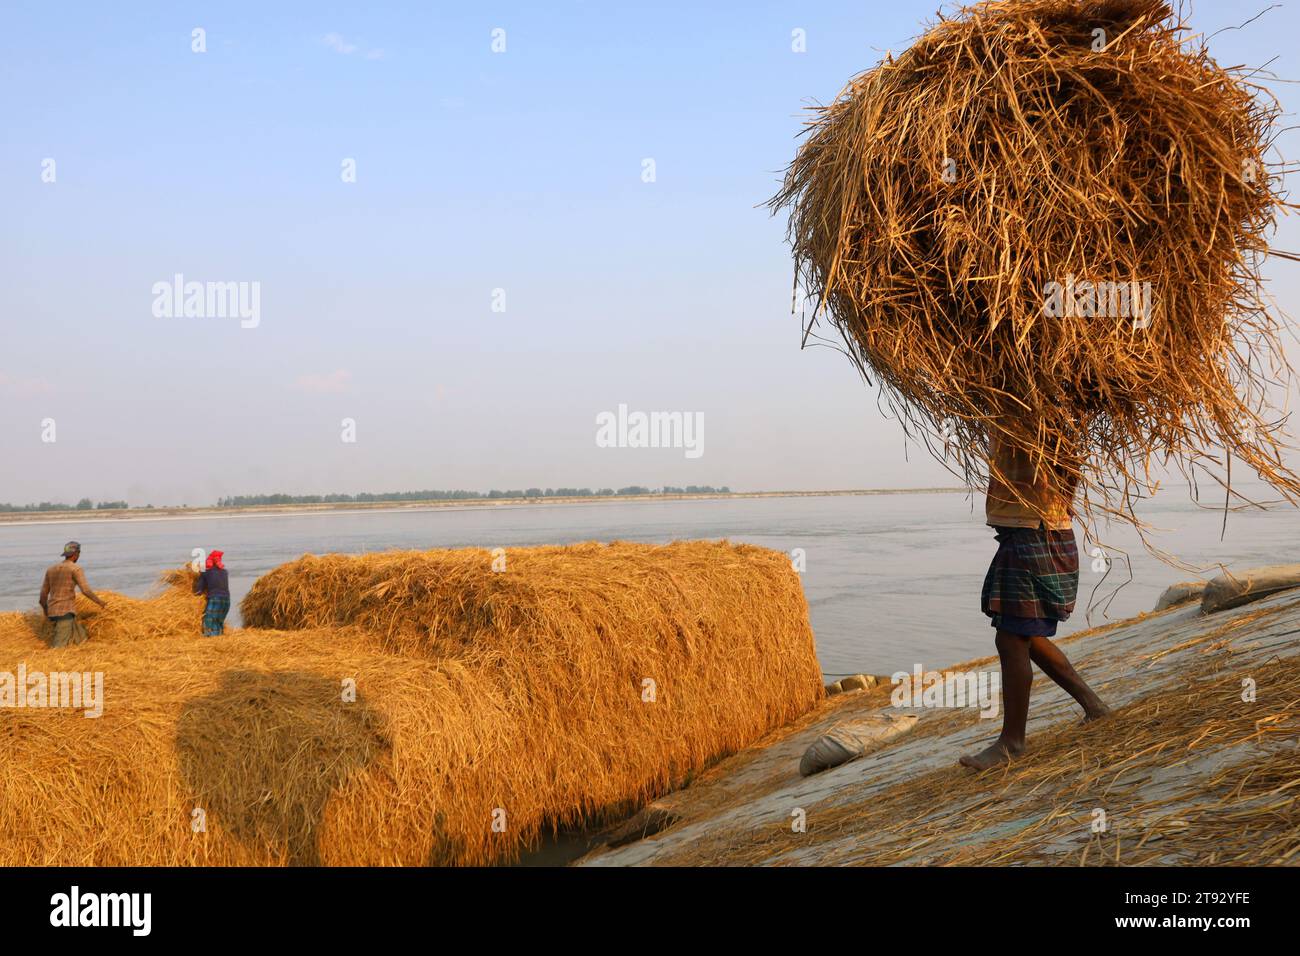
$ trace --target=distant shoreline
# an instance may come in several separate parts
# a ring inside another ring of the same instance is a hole
[[[346,502],[225,507],[166,507],[149,509],[31,512],[0,512],[0,525],[28,525],[74,523],[98,523],[128,520],[132,521],[295,516],[318,514],[352,514],[385,511],[419,512],[503,507],[524,507],[558,505],[665,502],[663,501],[810,497],[862,496],[967,493],[967,488],[931,488],[739,492],[691,494],[686,493],[609,496],[591,496],[366,502]]]

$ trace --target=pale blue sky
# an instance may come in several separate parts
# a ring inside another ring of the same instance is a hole
[[[450,4],[228,3],[4,3],[0,8],[0,186],[5,227],[1,230],[0,501],[123,497],[134,503],[210,503],[222,494],[579,485],[729,484],[735,489],[924,486],[952,481],[885,419],[845,358],[825,349],[800,352],[783,224],[761,208],[795,149],[802,105],[831,99],[849,77],[905,43],[934,12],[934,1],[614,5],[591,3]],[[261,319],[255,330],[228,319],[154,318],[151,286],[179,272],[191,279],[261,282]],[[597,448],[594,417],[619,406],[704,413],[704,455],[689,459],[679,450]],[[1260,64],[1300,78],[1297,6],[1290,2],[1244,30],[1221,34],[1212,45],[1222,62]],[[1192,23],[1207,32],[1238,23],[1264,8],[1202,1]],[[1293,307],[1296,266],[1278,267],[1275,294]],[[341,418],[357,420],[357,443],[340,442]],[[207,53],[191,53],[192,28],[206,29]],[[491,30],[506,29],[506,53],[491,53]],[[357,183],[340,181],[343,159],[356,159]],[[490,311],[492,289],[506,289],[506,313]],[[43,418],[56,420],[57,443],[41,442]],[[806,30],[807,53],[791,52],[793,29]],[[43,159],[57,161],[57,182],[41,182]],[[655,159],[657,182],[642,183],[642,159]],[[1278,244],[1300,249],[1294,220]],[[1274,87],[1293,112],[1296,86]]]

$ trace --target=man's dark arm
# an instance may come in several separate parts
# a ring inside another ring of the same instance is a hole
[[[84,572],[79,567],[74,570],[74,578],[82,593],[88,599],[97,604],[102,608],[108,607],[106,601],[99,597],[88,585]]]

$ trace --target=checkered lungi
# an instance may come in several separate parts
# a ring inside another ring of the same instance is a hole
[[[1079,566],[1077,546],[1073,530],[1059,531],[1023,528],[1000,527],[995,529],[999,546],[984,580],[981,599],[983,612],[991,618],[994,626],[1029,636],[1039,633],[1049,636],[1055,633],[1055,623],[1069,618],[1074,608],[1078,590]],[[1022,625],[1023,621],[1036,621],[1040,624]]]
[[[224,631],[224,622],[230,608],[230,595],[208,595],[203,617],[202,632],[204,636],[221,636]]]

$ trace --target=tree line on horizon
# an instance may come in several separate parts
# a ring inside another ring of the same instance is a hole
[[[88,498],[84,498],[74,505],[57,502],[41,502],[37,504],[16,505],[5,502],[0,502],[0,512],[40,512],[63,511],[118,510],[123,510],[129,507],[126,501],[101,501],[97,503]]]
[[[628,486],[620,489],[562,488],[537,488],[502,490],[493,489],[487,492],[460,490],[429,490],[376,493],[305,495],[274,494],[229,496],[218,499],[216,507],[229,508],[269,505],[391,502],[408,501],[483,500],[523,498],[584,497],[608,497],[662,494],[730,494],[730,487],[688,485],[683,487],[666,485],[656,489],[640,486]],[[0,501],[0,512],[53,512],[107,510],[127,510],[132,507],[125,501],[99,501],[83,498],[75,505],[58,502],[18,505]],[[136,510],[154,510],[154,505],[134,506]]]
[[[666,485],[657,489],[641,486],[629,486],[617,489],[565,488],[493,489],[487,492],[463,490],[427,490],[378,493],[306,495],[272,494],[266,495],[242,495],[219,498],[217,507],[237,507],[261,505],[386,502],[397,501],[487,500],[523,498],[581,497],[597,497],[664,494],[730,494],[729,486],[718,487],[690,485],[682,487]]]

